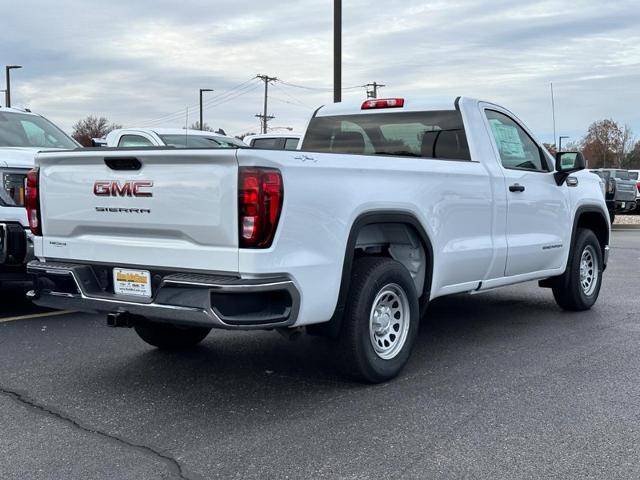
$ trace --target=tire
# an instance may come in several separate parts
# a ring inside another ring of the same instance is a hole
[[[169,350],[175,350],[186,349],[194,346],[201,342],[209,333],[211,329],[203,327],[197,327],[179,326],[163,323],[145,321],[135,324],[134,329],[140,338],[147,343],[160,349]]]
[[[413,281],[407,269],[398,262],[388,258],[366,257],[355,260],[341,331],[338,342],[341,365],[346,374],[360,381],[371,383],[380,383],[394,378],[402,369],[408,360],[418,332],[419,320],[419,312],[418,299]]]
[[[613,225],[616,217],[616,215],[614,211],[609,211],[610,221],[611,225]]]
[[[562,309],[569,311],[582,311],[590,309],[596,302],[601,286],[603,265],[601,245],[592,230],[580,228],[577,232],[568,263],[566,272],[555,281],[552,289],[555,300]]]

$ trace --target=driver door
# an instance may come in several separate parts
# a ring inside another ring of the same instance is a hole
[[[570,244],[571,220],[569,197],[566,184],[558,186],[555,181],[552,169],[542,148],[520,124],[505,111],[486,108],[485,113],[494,142],[494,147],[504,173],[507,202],[506,238],[508,250],[505,277],[561,268]]]

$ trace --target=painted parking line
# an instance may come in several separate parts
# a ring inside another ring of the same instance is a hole
[[[68,314],[74,312],[70,311],[62,310],[64,311],[58,311],[27,315],[10,317],[4,318],[0,318],[0,323],[5,323],[14,321],[41,318]]]

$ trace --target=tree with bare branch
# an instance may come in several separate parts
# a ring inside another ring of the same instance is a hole
[[[200,129],[200,123],[201,122],[197,121],[196,122],[192,124],[189,128],[193,130],[200,130],[210,132],[214,132],[214,129],[205,122],[203,122],[203,127],[204,128]]]
[[[98,117],[90,115],[84,119],[77,122],[73,127],[72,137],[84,147],[88,147],[92,146],[92,138],[101,138],[105,136],[110,132],[116,129],[122,128],[122,126],[114,123],[110,123],[108,119],[104,117]]]
[[[588,158],[590,168],[623,168],[625,157],[629,150],[632,136],[630,128],[626,125],[621,128],[618,123],[611,119],[606,119],[594,122],[589,126],[588,131],[582,142],[582,149],[587,160]]]

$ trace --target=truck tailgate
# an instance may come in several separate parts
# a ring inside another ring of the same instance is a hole
[[[237,175],[236,150],[183,150],[151,149],[130,151],[88,151],[45,153],[38,156],[43,234],[42,253],[45,258],[128,265],[225,272],[238,272]]]
[[[635,201],[636,197],[636,191],[637,189],[635,181],[616,180],[616,186],[615,201],[623,201],[630,202]]]

